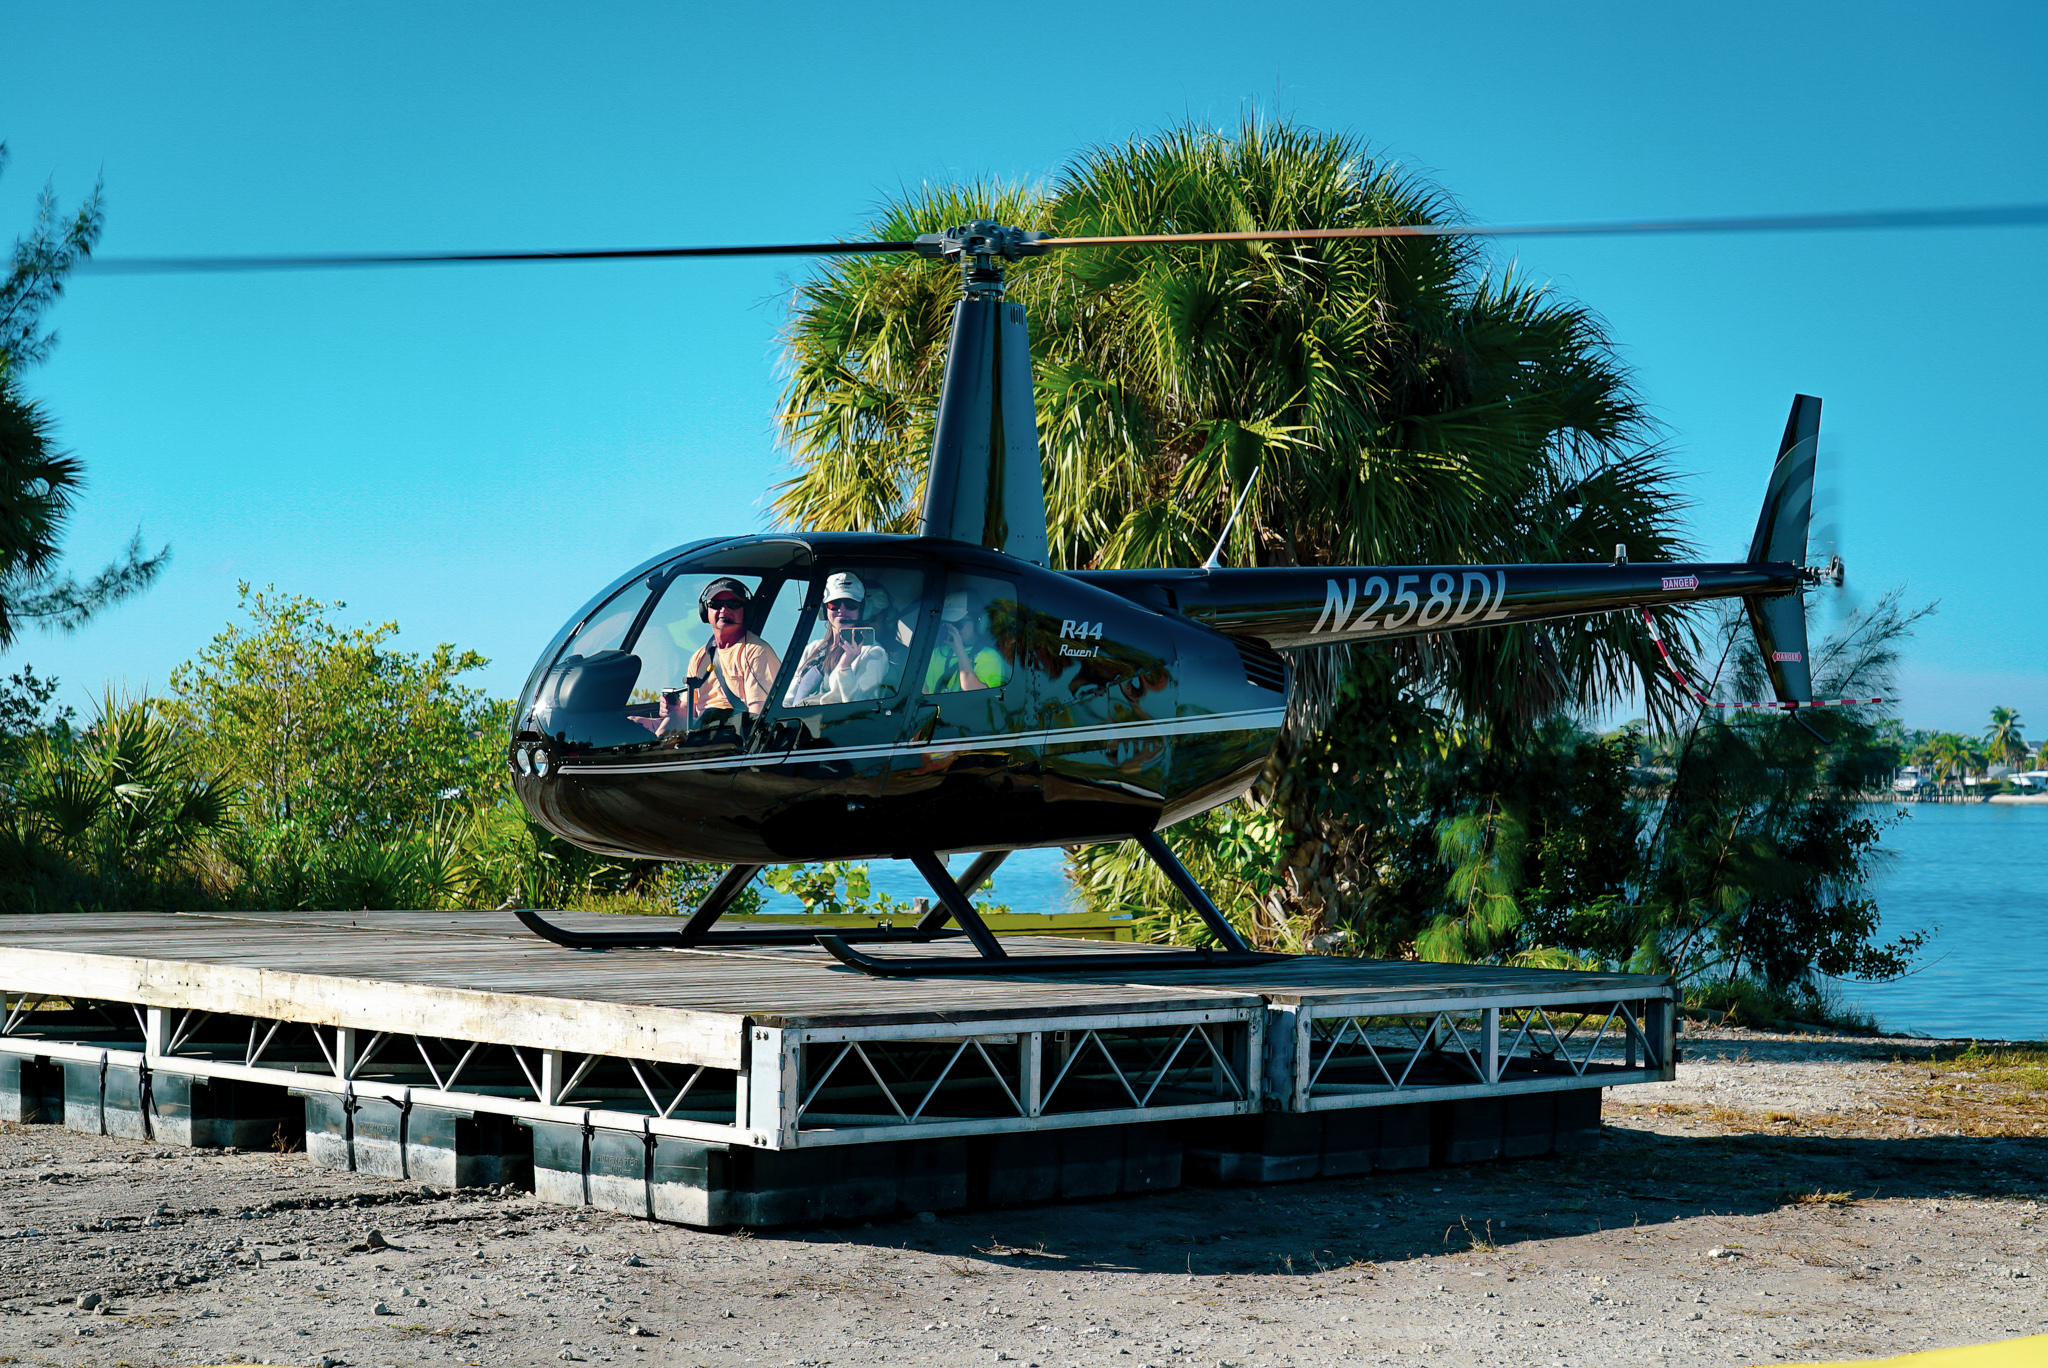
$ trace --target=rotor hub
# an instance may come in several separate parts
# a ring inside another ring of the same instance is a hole
[[[1845,567],[1840,554],[1833,554],[1824,566],[1806,566],[1801,569],[1802,578],[1809,584],[1824,585],[1840,588],[1845,581]]]
[[[970,293],[1001,292],[1004,274],[999,263],[1042,254],[1048,249],[1042,243],[1053,235],[1048,232],[1015,228],[986,220],[978,220],[939,232],[919,235],[913,242],[920,256],[958,263],[962,267],[963,287]]]

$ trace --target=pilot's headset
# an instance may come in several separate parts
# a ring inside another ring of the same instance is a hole
[[[739,598],[743,607],[743,616],[751,607],[751,598],[745,586],[737,580],[729,577],[720,577],[709,582],[699,594],[699,620],[708,624],[711,601],[721,593],[729,593]]]

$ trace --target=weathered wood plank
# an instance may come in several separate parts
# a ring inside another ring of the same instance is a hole
[[[0,951],[0,989],[49,992],[180,1009],[188,1008],[341,1027],[644,1058],[737,1070],[743,1062],[743,1020],[728,1014],[532,996],[490,990],[423,987],[368,978],[305,974],[166,959],[12,947]]]
[[[1671,983],[1664,977],[1312,956],[1233,970],[1002,976],[979,979],[875,979],[847,969],[810,946],[687,951],[637,949],[576,953],[535,939],[506,913],[381,912],[62,915],[0,918],[0,984],[17,991],[57,992],[427,1034],[735,1066],[746,1019],[812,1026],[964,1024],[1008,1017],[1198,1010],[1259,1000],[1302,1004],[1317,1012],[1431,1001],[1444,1004],[1663,996]],[[1033,937],[1011,943],[1017,956],[1145,953],[1146,946]],[[953,959],[974,954],[967,941],[900,947],[895,954]],[[617,929],[622,920],[600,914],[553,913],[574,929]]]

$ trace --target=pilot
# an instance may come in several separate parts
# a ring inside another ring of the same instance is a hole
[[[945,595],[941,610],[941,630],[926,671],[925,693],[979,690],[999,686],[1004,680],[1003,659],[991,645],[979,611],[973,611],[967,592],[955,592]]]
[[[764,710],[781,663],[775,651],[745,626],[749,601],[746,587],[737,579],[722,577],[714,579],[699,593],[700,617],[713,626],[713,639],[695,653],[687,670],[694,690],[696,726],[724,719],[707,715],[719,710],[729,716],[735,709],[758,715]]]
[[[868,591],[857,575],[843,572],[828,576],[822,610],[828,633],[814,640],[800,657],[796,679],[785,702],[789,707],[860,701],[880,697],[889,662],[886,651],[875,641],[875,629],[859,625]]]

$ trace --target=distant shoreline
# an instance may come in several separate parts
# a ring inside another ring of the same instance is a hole
[[[1953,795],[1934,797],[1915,797],[1885,793],[1863,794],[1857,801],[1905,806],[1933,805],[1960,806],[1994,804],[2032,806],[2048,806],[2048,794],[2002,794],[1981,796]]]

